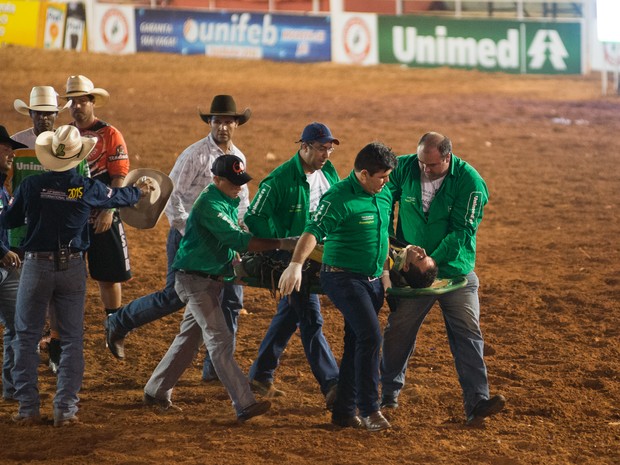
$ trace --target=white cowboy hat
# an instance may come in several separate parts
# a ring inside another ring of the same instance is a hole
[[[94,97],[94,106],[99,107],[104,106],[109,100],[109,94],[105,89],[99,88],[95,88],[91,80],[82,75],[75,75],[68,78],[66,85],[66,94],[60,98],[70,99],[81,96],[90,95]]]
[[[145,168],[141,168],[130,171],[125,178],[123,182],[123,186],[131,186],[143,177],[150,179],[155,188],[149,195],[142,198],[133,206],[125,207],[119,209],[121,220],[127,224],[138,229],[148,229],[152,228],[156,225],[160,218],[171,194],[174,186],[172,180],[165,174],[157,170]]]
[[[35,143],[35,150],[36,156],[43,167],[52,171],[62,172],[70,169],[76,166],[90,154],[97,142],[96,138],[89,137],[81,137],[79,131],[75,126],[67,125],[59,126],[55,131],[45,131],[38,136]]]
[[[14,107],[16,111],[25,116],[29,116],[29,111],[52,112],[61,112],[70,106],[68,101],[63,107],[58,106],[57,97],[58,95],[52,86],[36,86],[32,88],[30,95],[29,106],[23,101],[17,98],[14,102]]]

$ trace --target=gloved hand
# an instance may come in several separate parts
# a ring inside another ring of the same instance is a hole
[[[278,286],[279,290],[282,295],[290,295],[294,290],[299,292],[300,288],[302,279],[302,264],[299,263],[291,262],[281,275]]]

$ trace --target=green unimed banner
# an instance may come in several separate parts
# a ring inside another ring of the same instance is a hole
[[[378,16],[379,62],[401,64],[413,67],[432,67],[445,66],[458,68],[533,74],[578,74],[582,73],[581,34],[580,22],[562,23],[495,20],[473,20],[403,16]]]

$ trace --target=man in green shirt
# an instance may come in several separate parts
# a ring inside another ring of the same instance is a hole
[[[388,258],[390,216],[392,201],[391,191],[384,188],[397,161],[393,151],[383,144],[374,142],[365,146],[356,157],[353,170],[347,178],[334,185],[322,198],[316,211],[306,226],[289,265],[282,275],[278,286],[284,296],[300,288],[302,264],[317,244],[325,238],[321,276],[321,287],[343,315],[345,321],[344,350],[340,366],[337,396],[332,411],[332,422],[338,426],[364,428],[370,431],[379,431],[391,427],[380,411],[378,386],[379,380],[379,358],[381,342],[381,331],[378,314],[384,300],[384,289],[389,283]]]
[[[485,182],[473,167],[453,154],[450,139],[438,133],[429,132],[418,141],[417,154],[400,156],[398,166],[391,175],[388,186],[393,195],[394,204],[399,203],[396,236],[402,242],[418,246],[437,263],[439,279],[466,276],[468,282],[466,287],[444,294],[405,299],[389,297],[391,312],[384,332],[383,355],[381,364],[382,408],[398,408],[398,394],[404,385],[408,360],[414,349],[419,328],[436,301],[439,302],[446,324],[447,334],[463,393],[465,411],[468,425],[481,425],[485,418],[502,410],[506,400],[500,394],[490,398],[486,366],[483,359],[483,339],[479,323],[478,279],[474,271],[476,250],[476,233],[483,216],[483,209],[488,200],[488,191]]]
[[[151,376],[144,389],[144,404],[165,409],[176,409],[171,400],[173,387],[186,369],[190,366],[195,355],[204,341],[218,376],[230,395],[238,420],[243,421],[266,412],[270,406],[269,401],[257,402],[251,391],[246,377],[233,358],[233,334],[228,328],[225,317],[221,309],[224,278],[234,278],[232,262],[239,251],[260,251],[276,249],[293,250],[296,240],[291,239],[268,239],[256,238],[241,228],[238,223],[239,194],[242,188],[251,178],[246,172],[243,161],[235,155],[222,155],[215,160],[212,167],[213,182],[206,187],[193,205],[187,222],[186,229],[172,266],[175,271],[175,291],[186,306],[179,333]]]
[[[314,122],[305,127],[299,140],[300,148],[292,158],[278,167],[263,180],[244,218],[245,224],[256,237],[276,238],[302,235],[307,220],[316,209],[323,194],[340,179],[329,157],[339,142],[325,124]],[[281,298],[275,315],[259,348],[258,355],[251,368],[249,374],[253,389],[266,396],[284,395],[282,391],[273,387],[274,373],[280,358],[290,339],[299,326],[301,339],[308,362],[326,400],[327,408],[331,409],[335,398],[338,379],[338,365],[322,330],[323,322],[318,295],[305,292],[293,292],[291,296]],[[291,254],[287,253],[281,259],[288,260]]]

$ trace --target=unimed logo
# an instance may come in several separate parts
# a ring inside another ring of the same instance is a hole
[[[499,28],[492,28],[494,37],[483,37],[485,31],[480,32],[480,28],[472,27],[478,37],[455,34],[451,34],[448,25],[436,25],[433,30],[433,34],[421,34],[419,27],[411,26],[393,25],[391,29],[391,51],[396,62],[414,66],[449,66],[495,70],[528,72],[580,72],[579,66],[568,69],[567,61],[571,58],[559,30],[542,28],[541,25],[530,25],[513,23],[514,27],[505,27],[505,33]],[[572,58],[575,62],[579,63],[579,59]]]

